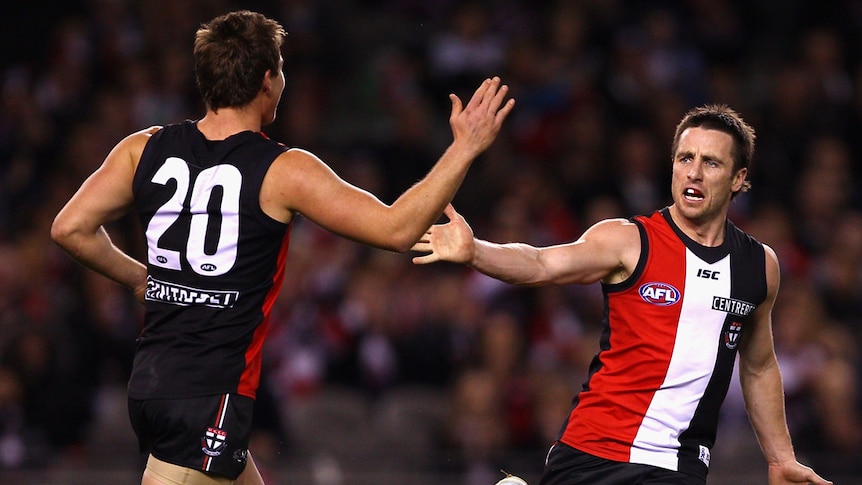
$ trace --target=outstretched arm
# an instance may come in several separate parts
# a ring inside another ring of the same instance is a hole
[[[497,244],[475,238],[472,230],[464,218],[450,205],[444,211],[450,222],[432,226],[412,249],[427,254],[413,258],[414,264],[427,264],[439,261],[445,261],[466,264],[485,274],[509,283],[524,285],[561,284],[587,284],[599,281],[616,282],[624,280],[637,264],[640,248],[638,229],[631,223],[622,219],[611,219],[600,222],[588,229],[578,240],[571,243],[540,248],[524,243]]]
[[[426,176],[407,190],[389,206],[373,195],[344,181],[319,159],[306,151],[293,149],[283,154],[271,168],[264,183],[261,202],[265,211],[278,220],[289,220],[293,212],[300,213],[330,231],[360,242],[401,252],[408,250],[439,217],[460,186],[471,164],[495,139],[504,121],[514,106],[514,99],[506,99],[508,89],[497,77],[483,81],[465,107],[455,94],[449,95],[452,105],[450,121],[454,139],[442,156]]]
[[[745,331],[746,335],[740,346],[740,364],[739,373],[747,412],[768,465],[768,480],[770,485],[805,484],[827,485],[832,483],[817,475],[812,469],[797,462],[786,421],[782,378],[774,350],[772,331],[771,313],[778,290],[780,276],[777,258],[771,248],[766,247],[767,295],[766,301],[755,310]]]
[[[133,204],[132,183],[137,162],[147,141],[156,128],[152,128],[128,136],[114,147],[103,163],[81,186],[54,219],[51,230],[51,238],[77,261],[88,268],[132,289],[138,299],[142,302],[146,286],[147,270],[145,265],[129,256],[113,244],[103,225],[117,219],[130,210]]]

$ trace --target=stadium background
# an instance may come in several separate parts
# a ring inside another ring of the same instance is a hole
[[[351,181],[390,201],[425,172],[450,140],[447,92],[467,97],[482,77],[500,74],[518,103],[494,146],[473,167],[455,201],[481,238],[549,244],[571,240],[598,218],[647,212],[668,203],[669,144],[675,123],[688,108],[706,102],[725,102],[739,110],[758,132],[752,191],[733,202],[732,219],[778,251],[784,275],[775,314],[776,344],[787,390],[788,416],[799,458],[839,484],[862,483],[859,343],[862,338],[862,214],[859,153],[862,106],[862,1],[699,0],[656,2],[614,0],[557,1],[349,0],[320,1],[76,0],[63,2],[7,2],[0,17],[0,382],[0,482],[20,484],[138,483],[142,466],[125,415],[124,385],[142,312],[127,291],[82,270],[48,240],[52,216],[120,138],[143,127],[199,117],[203,113],[194,86],[189,53],[198,24],[233,8],[253,8],[279,20],[290,32],[284,52],[287,84],[277,121],[264,131],[274,139],[315,152]],[[511,288],[455,266],[413,267],[407,256],[366,249],[298,220],[284,290],[273,316],[253,451],[269,483],[352,484],[440,483],[490,485],[501,477],[501,468],[535,482],[545,453],[594,352],[601,297],[596,288]],[[710,484],[765,483],[765,469],[734,384],[726,402]],[[110,227],[117,244],[140,256],[141,232],[131,219]]]

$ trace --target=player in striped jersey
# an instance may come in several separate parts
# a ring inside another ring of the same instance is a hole
[[[719,409],[727,392],[737,353],[740,361],[739,373],[747,410],[767,462],[770,485],[811,483],[822,485],[830,483],[796,460],[786,422],[781,374],[774,354],[771,313],[779,285],[779,264],[774,251],[740,230],[727,217],[730,200],[750,187],[747,176],[754,149],[754,132],[735,111],[721,104],[692,109],[678,124],[672,145],[672,205],[647,216],[605,220],[593,225],[575,242],[540,248],[521,243],[497,244],[477,239],[468,224],[450,205],[445,211],[450,222],[433,226],[413,249],[427,254],[413,258],[418,265],[442,260],[467,264],[485,274],[513,284],[532,285],[601,284],[605,302],[600,349],[547,458],[540,485],[705,484],[718,424]]]

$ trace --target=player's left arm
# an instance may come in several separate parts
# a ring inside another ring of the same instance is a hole
[[[115,146],[98,169],[91,174],[56,216],[51,227],[51,238],[77,261],[88,268],[132,289],[138,299],[142,301],[146,286],[147,272],[145,265],[131,257],[113,244],[103,225],[122,217],[134,206],[132,183],[137,165],[147,141],[156,128],[131,134]]]
[[[779,287],[780,273],[777,257],[772,249],[765,245],[766,261],[767,295],[765,300],[752,314],[744,329],[745,334],[740,345],[740,361],[739,374],[747,412],[768,465],[769,484],[809,484],[825,485],[832,483],[820,477],[811,469],[797,462],[786,420],[783,384],[781,374],[775,353],[772,329],[772,311]]]

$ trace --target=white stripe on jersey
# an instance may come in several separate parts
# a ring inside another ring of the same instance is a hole
[[[727,314],[711,309],[714,296],[729,297],[731,284],[730,255],[713,264],[708,264],[686,249],[686,275],[679,324],[668,370],[661,388],[655,393],[635,438],[630,454],[630,462],[657,466],[678,471],[679,434],[686,430],[694,416],[698,404],[705,391],[714,370],[722,330]],[[708,269],[710,277],[698,276],[698,270]]]
[[[225,394],[224,397],[222,407],[219,413],[218,424],[216,425],[220,428],[222,428],[224,424],[224,420],[229,406],[228,406],[230,398],[230,394]]]

